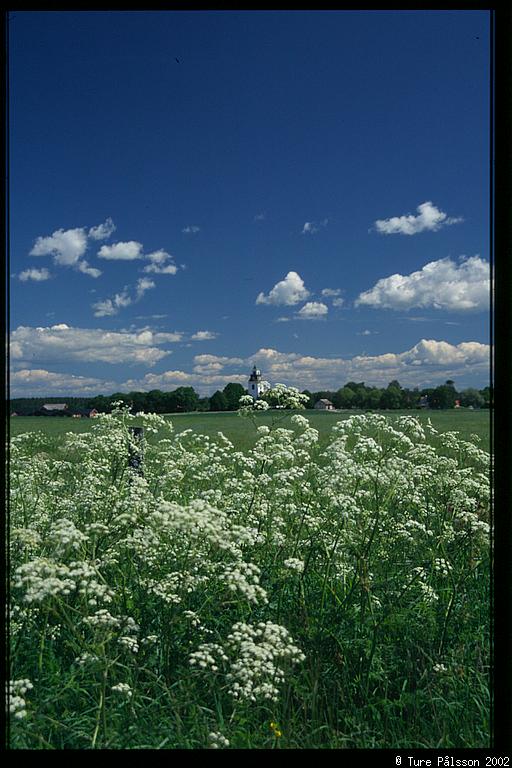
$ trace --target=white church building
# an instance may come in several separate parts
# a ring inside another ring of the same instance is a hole
[[[248,392],[255,400],[259,398],[262,394],[270,388],[270,384],[267,382],[262,380],[261,371],[254,366],[251,374],[248,381]]]

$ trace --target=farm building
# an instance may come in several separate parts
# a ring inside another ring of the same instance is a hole
[[[75,411],[72,415],[73,418],[93,418],[98,415],[98,410],[94,409],[83,409]]]
[[[324,398],[319,400],[315,403],[314,408],[320,410],[335,410],[333,403],[327,399]]]

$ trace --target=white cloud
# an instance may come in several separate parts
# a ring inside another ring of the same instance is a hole
[[[129,241],[125,242],[119,242],[110,246],[104,245],[101,247],[98,253],[98,257],[109,260],[135,260],[142,257],[142,244],[136,241]]]
[[[192,373],[179,370],[170,370],[159,374],[148,373],[141,379],[131,379],[120,385],[121,391],[147,391],[153,389],[160,389],[164,391],[171,391],[180,386],[192,386],[202,395],[209,394],[231,382],[247,385],[248,373],[223,375],[216,372]]]
[[[327,315],[328,311],[328,307],[324,303],[320,302],[307,302],[301,309],[297,314],[297,317],[301,319],[318,319]]]
[[[266,215],[263,211],[262,213],[256,214],[254,217],[254,221],[262,221],[266,219]]]
[[[38,282],[48,280],[51,276],[49,270],[46,268],[36,269],[38,268],[28,268],[20,273],[18,276],[19,280],[24,282],[29,280]]]
[[[112,219],[109,216],[104,223],[97,226],[89,229],[88,236],[95,240],[100,240],[107,239],[115,231],[116,227]]]
[[[191,340],[202,341],[208,340],[212,340],[218,337],[219,333],[205,330],[207,331],[198,331],[191,336]]]
[[[328,223],[328,219],[327,218],[322,221],[318,223],[316,222],[305,222],[301,234],[313,234],[318,232],[320,227],[326,227]]]
[[[344,305],[344,303],[345,303],[343,298],[334,298],[332,304],[335,307],[340,307]]]
[[[188,225],[188,226],[182,229],[182,233],[189,234],[195,234],[200,231],[200,227],[196,225]]]
[[[137,332],[119,331],[115,332],[98,329],[74,328],[61,323],[49,327],[32,327],[20,326],[11,333],[11,346],[10,351],[12,359],[18,361],[26,361],[33,364],[74,361],[84,362],[127,363],[138,363],[150,366],[172,353],[168,350],[160,349],[162,345],[182,341],[182,334],[178,332],[153,332],[147,329]]]
[[[341,294],[341,289],[334,289],[326,288],[321,290],[321,295],[325,297],[334,297],[339,296],[340,292]]]
[[[209,354],[194,355],[194,363],[197,365],[206,365],[214,363],[217,364],[221,364],[223,367],[227,365],[246,365],[246,359],[239,357],[220,356]]]
[[[156,285],[154,281],[150,279],[146,278],[139,278],[137,282],[136,289],[136,301],[140,300],[143,296],[145,292],[156,287]]]
[[[293,305],[298,303],[308,298],[310,294],[304,285],[302,278],[295,271],[290,271],[283,280],[277,283],[271,290],[267,296],[261,291],[256,300],[256,304]]]
[[[67,230],[61,229],[55,231],[51,236],[43,237],[38,237],[30,253],[33,256],[53,255],[55,264],[63,266],[75,266],[79,260],[85,253],[87,246],[87,237],[84,228],[76,228]]]
[[[458,389],[468,386],[484,386],[488,383],[490,346],[473,340],[453,345],[443,341],[423,339],[410,349],[400,353],[390,352],[374,356],[360,355],[350,358],[325,358],[264,348],[247,358],[207,355],[196,355],[192,372],[173,370],[156,373],[148,373],[139,379],[106,383],[101,380],[49,372],[42,367],[40,361],[57,362],[67,361],[154,364],[171,352],[157,348],[161,345],[182,340],[180,333],[156,333],[148,329],[135,333],[72,328],[63,323],[47,328],[19,328],[11,334],[11,361],[14,367],[21,367],[28,362],[38,368],[17,370],[13,375],[21,394],[58,394],[66,376],[69,395],[79,391],[103,392],[158,389],[171,390],[183,385],[193,386],[202,394],[209,394],[231,381],[246,385],[252,364],[257,364],[266,379],[274,383],[281,382],[305,390],[337,389],[350,380],[363,381],[372,386],[385,386],[395,378],[405,386],[435,386],[449,378],[455,379]]]
[[[95,278],[99,277],[103,273],[98,269],[90,266],[86,260],[83,260],[77,263],[77,269],[85,274]]]
[[[111,316],[118,314],[120,309],[128,306],[132,303],[132,299],[128,294],[125,288],[121,293],[117,293],[113,298],[99,301],[92,304],[92,308],[95,310],[94,315],[96,317]]]
[[[165,274],[169,274],[173,275],[177,273],[178,269],[176,265],[172,264],[164,265],[163,266],[153,263],[144,267],[143,271],[144,273]]]
[[[355,304],[379,308],[406,309],[413,307],[429,307],[454,311],[489,310],[490,272],[489,264],[477,255],[461,261],[459,265],[447,258],[428,263],[420,270],[405,276],[398,274],[379,280],[374,287],[360,294]]]
[[[114,297],[95,302],[91,306],[94,310],[94,317],[112,316],[117,315],[121,309],[131,305],[131,304],[139,301],[147,291],[157,286],[154,281],[148,278],[139,278],[135,287],[136,292],[134,297],[130,296],[128,292],[128,287],[125,287],[121,292],[114,295]]]
[[[66,394],[70,396],[84,394],[97,394],[101,392],[112,392],[115,388],[115,383],[96,378],[80,376],[66,373],[57,373],[41,369],[23,369],[11,373],[10,378],[11,397],[34,396],[57,396],[61,394]]]
[[[423,231],[436,231],[443,226],[449,225],[463,221],[463,217],[448,217],[447,214],[441,211],[430,201],[426,201],[417,207],[418,215],[416,216],[409,214],[376,221],[374,225],[376,230],[383,234],[396,234],[413,235]]]
[[[401,353],[386,353],[375,356],[358,355],[352,358],[322,358],[292,353],[285,353],[263,347],[249,361],[259,364],[265,377],[273,382],[281,382],[290,385],[313,390],[338,388],[350,380],[365,381],[368,385],[383,386],[396,377],[406,387],[435,385],[449,378],[453,378],[460,387],[469,386],[468,382],[478,379],[485,385],[488,379],[490,346],[476,342],[463,342],[454,346],[447,342],[423,339],[410,349]]]
[[[162,274],[170,274],[175,275],[179,268],[174,264],[172,255],[162,249],[161,249],[154,252],[147,254],[144,258],[148,259],[151,263],[144,267],[143,272],[147,273]],[[172,263],[166,263],[170,261]]]

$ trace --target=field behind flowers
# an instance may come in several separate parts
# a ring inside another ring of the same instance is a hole
[[[237,449],[246,450],[254,446],[257,434],[252,424],[240,418],[237,412],[197,412],[182,414],[170,414],[165,417],[171,420],[175,431],[180,432],[186,429],[192,429],[197,433],[214,438],[220,430],[231,440]],[[490,411],[484,410],[453,409],[441,411],[402,411],[386,412],[386,416],[391,418],[401,415],[412,415],[423,424],[429,419],[438,431],[457,431],[463,439],[470,439],[471,434],[477,434],[481,441],[481,447],[485,450],[489,450],[490,421]],[[21,417],[10,418],[10,435],[15,436],[24,432],[41,430],[50,435],[60,436],[67,431],[80,432],[89,431],[94,421],[89,419],[73,419],[66,417]],[[320,441],[327,439],[333,425],[363,411],[322,412],[309,410],[300,412],[308,419],[311,426],[319,431]],[[258,423],[270,425],[272,421],[272,414],[267,412],[258,413]],[[157,436],[151,439],[159,440]]]
[[[243,418],[235,414],[132,417],[123,410],[88,421],[36,419],[38,432],[22,430],[23,416],[11,420],[10,499],[10,743],[12,748],[257,748],[485,747],[489,745],[489,501],[488,413],[451,413],[453,433],[428,414],[317,414],[268,411],[256,414],[247,406]],[[139,424],[145,427],[143,474],[129,464],[140,449],[128,428]],[[292,391],[284,401],[289,408],[300,405]]]

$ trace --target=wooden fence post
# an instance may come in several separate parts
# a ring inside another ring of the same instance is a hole
[[[129,430],[135,443],[137,443],[137,449],[134,449],[130,444],[129,453],[128,465],[136,471],[140,476],[144,476],[143,461],[143,451],[144,431],[144,427],[130,427]]]

